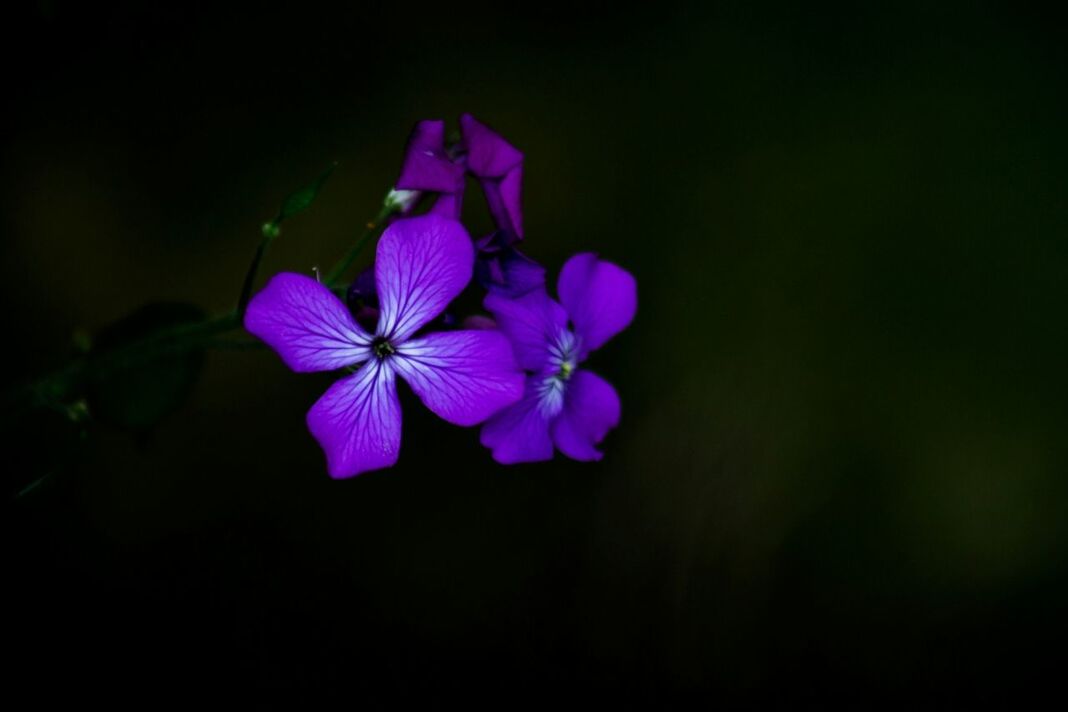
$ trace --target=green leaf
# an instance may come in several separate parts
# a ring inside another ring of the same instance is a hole
[[[337,163],[333,163],[309,185],[289,195],[284,202],[277,216],[273,222],[276,230],[281,222],[307,209],[313,202],[336,167]]]
[[[139,309],[129,316],[104,329],[96,336],[90,362],[87,390],[88,410],[93,417],[139,434],[145,434],[162,419],[182,406],[191,393],[202,370],[204,359],[203,345],[182,332],[182,327],[204,322],[205,314],[198,306],[180,303],[153,303]]]

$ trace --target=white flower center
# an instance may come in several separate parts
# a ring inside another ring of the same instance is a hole
[[[567,382],[576,370],[579,340],[571,331],[565,329],[560,331],[549,347],[548,372],[537,385],[539,408],[546,418],[554,418],[563,408]]]

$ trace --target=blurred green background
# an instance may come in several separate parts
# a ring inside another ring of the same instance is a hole
[[[9,17],[2,139],[2,290],[8,316],[5,381],[12,384],[63,365],[75,330],[95,331],[151,300],[190,301],[217,312],[233,305],[262,220],[334,159],[341,163],[312,210],[286,224],[263,272],[329,267],[361,230],[394,179],[412,122],[473,112],[525,152],[526,251],[555,273],[571,253],[592,249],[638,276],[639,314],[632,327],[596,354],[590,366],[617,385],[624,421],[606,440],[604,462],[499,467],[478,444],[477,433],[445,425],[403,393],[405,429],[399,466],[333,483],[303,417],[333,376],[291,374],[270,351],[212,352],[190,401],[146,438],[95,425],[81,457],[55,484],[7,506],[4,543],[12,685],[197,687],[209,683],[244,692],[344,692],[354,703],[485,696],[506,705],[565,688],[649,705],[696,692],[721,703],[960,698],[1040,685],[1058,670],[1047,650],[1064,639],[1068,560],[1068,378],[1063,305],[1068,303],[1068,163],[1065,16],[1022,3],[655,4],[641,10],[461,5],[237,10],[38,2]],[[489,224],[473,191],[467,207],[473,232]]]

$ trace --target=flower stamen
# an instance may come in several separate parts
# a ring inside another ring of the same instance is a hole
[[[389,340],[381,336],[376,336],[372,342],[371,347],[372,351],[377,359],[381,361],[396,353],[396,348],[391,344]]]

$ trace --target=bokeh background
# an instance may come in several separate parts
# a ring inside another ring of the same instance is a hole
[[[618,386],[625,413],[597,465],[563,460],[506,469],[493,463],[473,432],[443,424],[404,393],[405,436],[398,467],[334,483],[302,419],[332,376],[291,374],[270,351],[212,352],[189,402],[144,438],[95,424],[79,456],[54,483],[5,506],[5,630],[10,690],[226,690],[242,695],[341,692],[354,704],[461,698],[512,706],[541,696],[654,704],[694,695],[725,704],[985,698],[1053,682],[1068,590],[1068,378],[1063,308],[1068,301],[1067,17],[1025,2],[651,4],[643,9],[353,3],[344,11],[297,4],[273,11],[110,3],[98,7],[41,0],[6,17],[0,223],[8,385],[62,366],[78,329],[91,334],[150,300],[189,301],[216,312],[232,307],[263,222],[286,196],[337,159],[339,167],[312,209],[284,226],[264,272],[329,266],[361,230],[395,177],[411,123],[471,111],[525,151],[526,250],[554,273],[572,252],[592,249],[632,270],[640,282],[639,313],[632,327],[596,354],[592,367]],[[473,191],[466,210],[474,231],[489,224]]]

